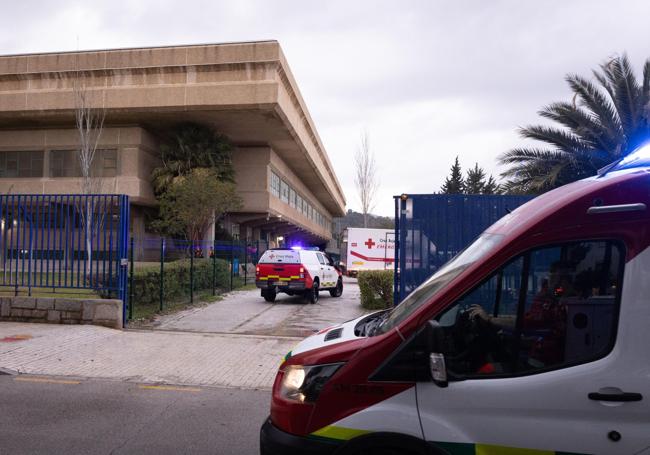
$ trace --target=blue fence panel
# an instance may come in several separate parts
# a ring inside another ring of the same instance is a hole
[[[77,194],[59,195],[0,195],[0,290],[9,291],[16,295],[23,291],[31,295],[33,288],[40,288],[54,292],[59,288],[76,289],[90,289],[118,297],[126,304],[126,275],[129,222],[129,206],[128,195],[81,195]]]
[[[397,244],[395,263],[395,303],[399,302],[449,260],[468,245],[484,230],[510,211],[531,200],[534,196],[488,195],[439,195],[426,194],[395,197],[395,224]]]

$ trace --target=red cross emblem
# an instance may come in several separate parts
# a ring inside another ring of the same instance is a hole
[[[373,247],[376,243],[371,240],[373,239],[369,238],[367,242],[364,242],[364,244],[369,248],[367,249],[372,249],[372,245]]]

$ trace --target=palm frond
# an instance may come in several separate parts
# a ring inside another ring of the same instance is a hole
[[[621,137],[623,132],[620,119],[617,112],[612,103],[593,83],[577,75],[569,75],[566,80],[573,91],[578,94],[581,104],[585,107],[597,118],[599,122],[611,137]]]
[[[547,143],[554,146],[563,151],[569,153],[589,147],[589,144],[585,143],[581,138],[574,134],[560,129],[544,126],[527,126],[519,129],[519,134],[523,137]]]

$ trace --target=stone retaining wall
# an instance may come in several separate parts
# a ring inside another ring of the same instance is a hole
[[[0,302],[0,321],[31,322],[63,324],[86,324],[99,325],[114,328],[123,328],[123,306],[121,300],[99,299],[38,298],[34,297],[1,297]]]

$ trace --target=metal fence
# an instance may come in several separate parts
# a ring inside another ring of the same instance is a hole
[[[484,230],[504,215],[532,199],[532,196],[488,195],[443,195],[419,194],[395,197],[395,225],[397,244],[395,262],[394,294],[395,304],[399,302],[449,260],[468,245]]]
[[[56,293],[57,289],[92,290],[114,295],[124,301],[126,288],[126,266],[129,217],[129,206],[128,197],[123,195],[13,195],[0,195],[0,291],[18,295],[23,292],[31,296],[34,291]]]
[[[260,257],[269,247],[265,241],[206,241],[194,242],[190,241],[148,237],[148,238],[130,238],[128,319],[133,319],[135,312],[147,307],[147,315],[167,309],[170,305],[193,304],[198,293],[215,295],[218,290],[231,290],[236,287],[255,283],[255,268]],[[143,281],[146,274],[149,283],[137,283]],[[171,293],[169,288],[173,280],[174,289]],[[224,265],[227,269],[225,277],[223,271]]]

